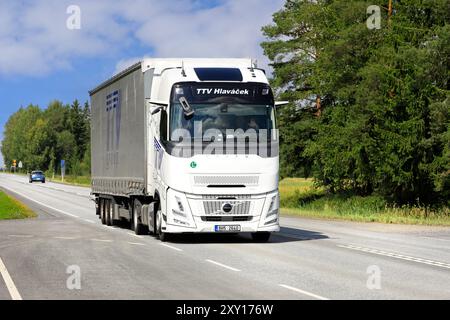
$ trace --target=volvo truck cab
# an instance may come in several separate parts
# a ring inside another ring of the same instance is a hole
[[[208,64],[197,61],[184,61],[176,68],[158,68],[155,62],[154,75],[160,75],[154,79],[152,94],[148,102],[152,111],[150,131],[154,142],[149,181],[149,190],[154,187],[159,203],[155,218],[156,230],[160,235],[176,233],[217,232],[251,233],[256,240],[267,240],[271,232],[279,231],[278,156],[278,134],[276,129],[275,104],[273,94],[263,71],[255,68],[249,60],[237,63],[233,61],[212,61]]]

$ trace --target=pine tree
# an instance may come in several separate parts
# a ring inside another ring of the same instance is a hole
[[[449,184],[449,144],[450,58],[450,0],[428,1],[415,0],[394,2],[393,14],[388,18],[387,1],[325,1],[289,0],[281,11],[274,14],[274,24],[263,29],[268,40],[262,45],[274,68],[273,85],[279,89],[281,99],[290,99],[292,105],[280,113],[282,143],[288,141],[288,145],[282,145],[282,152],[289,152],[283,159],[282,167],[298,166],[291,171],[298,171],[309,162],[313,162],[316,176],[319,182],[333,192],[348,190],[362,194],[380,193],[400,202],[420,202],[431,203],[446,197],[444,190]],[[379,5],[382,15],[381,29],[369,29],[366,24],[368,5]],[[286,163],[295,157],[304,161]]]

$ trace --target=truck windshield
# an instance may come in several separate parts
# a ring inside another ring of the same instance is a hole
[[[211,129],[216,131],[216,137],[222,135],[223,139],[228,137],[238,130],[245,132],[250,130],[258,135],[264,130],[267,134],[267,138],[270,139],[271,133],[275,127],[274,106],[270,105],[221,103],[217,104],[191,104],[194,111],[193,115],[188,117],[184,114],[183,109],[180,103],[173,103],[171,106],[169,123],[170,141],[177,142],[180,136],[180,129],[184,130],[193,139],[203,139],[206,132]]]

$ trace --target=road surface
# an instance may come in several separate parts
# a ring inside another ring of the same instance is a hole
[[[450,228],[353,223],[286,217],[281,218],[282,231],[271,238],[270,243],[252,243],[249,236],[207,235],[178,237],[171,242],[163,243],[150,236],[137,236],[124,227],[107,227],[102,225],[95,214],[94,204],[89,198],[90,189],[53,183],[29,184],[26,177],[0,174],[0,188],[15,196],[34,210],[39,216],[33,219],[0,222],[0,299],[230,299],[234,300],[255,299],[450,299]]]

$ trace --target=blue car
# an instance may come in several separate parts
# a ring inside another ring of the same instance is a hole
[[[30,173],[29,183],[38,182],[45,183],[45,176],[43,172],[41,171],[34,171]]]

